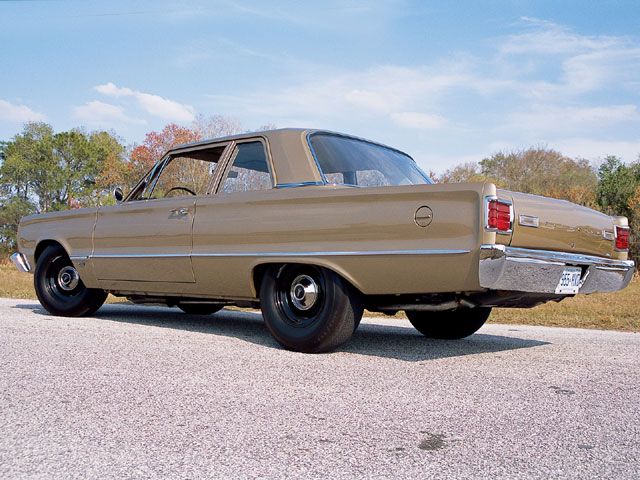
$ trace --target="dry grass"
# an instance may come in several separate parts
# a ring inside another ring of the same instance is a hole
[[[607,294],[582,295],[574,298],[567,299],[559,303],[552,302],[530,309],[495,309],[490,319],[492,323],[518,324],[618,330],[640,332],[640,278],[636,277],[626,289],[620,292]],[[0,297],[8,297],[26,299],[31,299],[35,298],[32,275],[18,272],[9,261],[0,261]],[[124,300],[109,296],[109,302],[116,302]]]
[[[559,303],[552,302],[530,309],[494,309],[490,319],[492,323],[520,324],[550,326],[585,328],[617,330],[640,332],[640,279],[637,275],[627,288],[619,292],[587,295],[581,295],[566,299]]]
[[[0,297],[6,297],[24,299],[31,299],[35,298],[35,293],[33,285],[33,277],[31,274],[19,272],[12,263],[6,260],[0,260]]]

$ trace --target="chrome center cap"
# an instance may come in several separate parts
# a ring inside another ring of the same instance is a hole
[[[293,280],[290,291],[291,300],[294,306],[298,309],[304,311],[311,309],[316,303],[318,296],[318,286],[314,280],[309,276],[304,274],[298,276]]]
[[[76,269],[72,266],[64,266],[60,271],[57,278],[59,287],[66,291],[71,291],[76,288],[79,282],[80,278],[78,273]]]

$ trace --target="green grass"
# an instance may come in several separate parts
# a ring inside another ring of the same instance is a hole
[[[567,327],[605,329],[640,332],[640,278],[636,277],[625,290],[614,293],[583,295],[567,299],[559,303],[552,302],[530,309],[494,309],[490,319],[490,323],[499,323]],[[10,262],[2,261],[0,265],[0,297],[5,297],[25,299],[35,299],[32,274],[18,272]],[[116,302],[123,300],[110,296],[108,302]]]

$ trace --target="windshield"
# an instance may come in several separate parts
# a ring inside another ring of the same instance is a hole
[[[363,187],[388,186],[427,184],[431,182],[408,155],[393,149],[361,140],[328,133],[314,133],[309,136],[309,143],[320,168],[328,183],[349,185]]]

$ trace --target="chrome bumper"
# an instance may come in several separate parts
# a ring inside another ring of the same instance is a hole
[[[19,271],[24,272],[31,272],[31,267],[28,260],[26,256],[20,253],[15,253],[10,256],[10,259]]]
[[[510,247],[502,245],[482,245],[480,250],[479,277],[481,287],[493,290],[499,290],[554,294],[565,266],[581,266],[583,270],[579,293],[610,292],[623,289],[631,281],[634,270],[634,262],[630,260],[620,260],[588,255]]]

